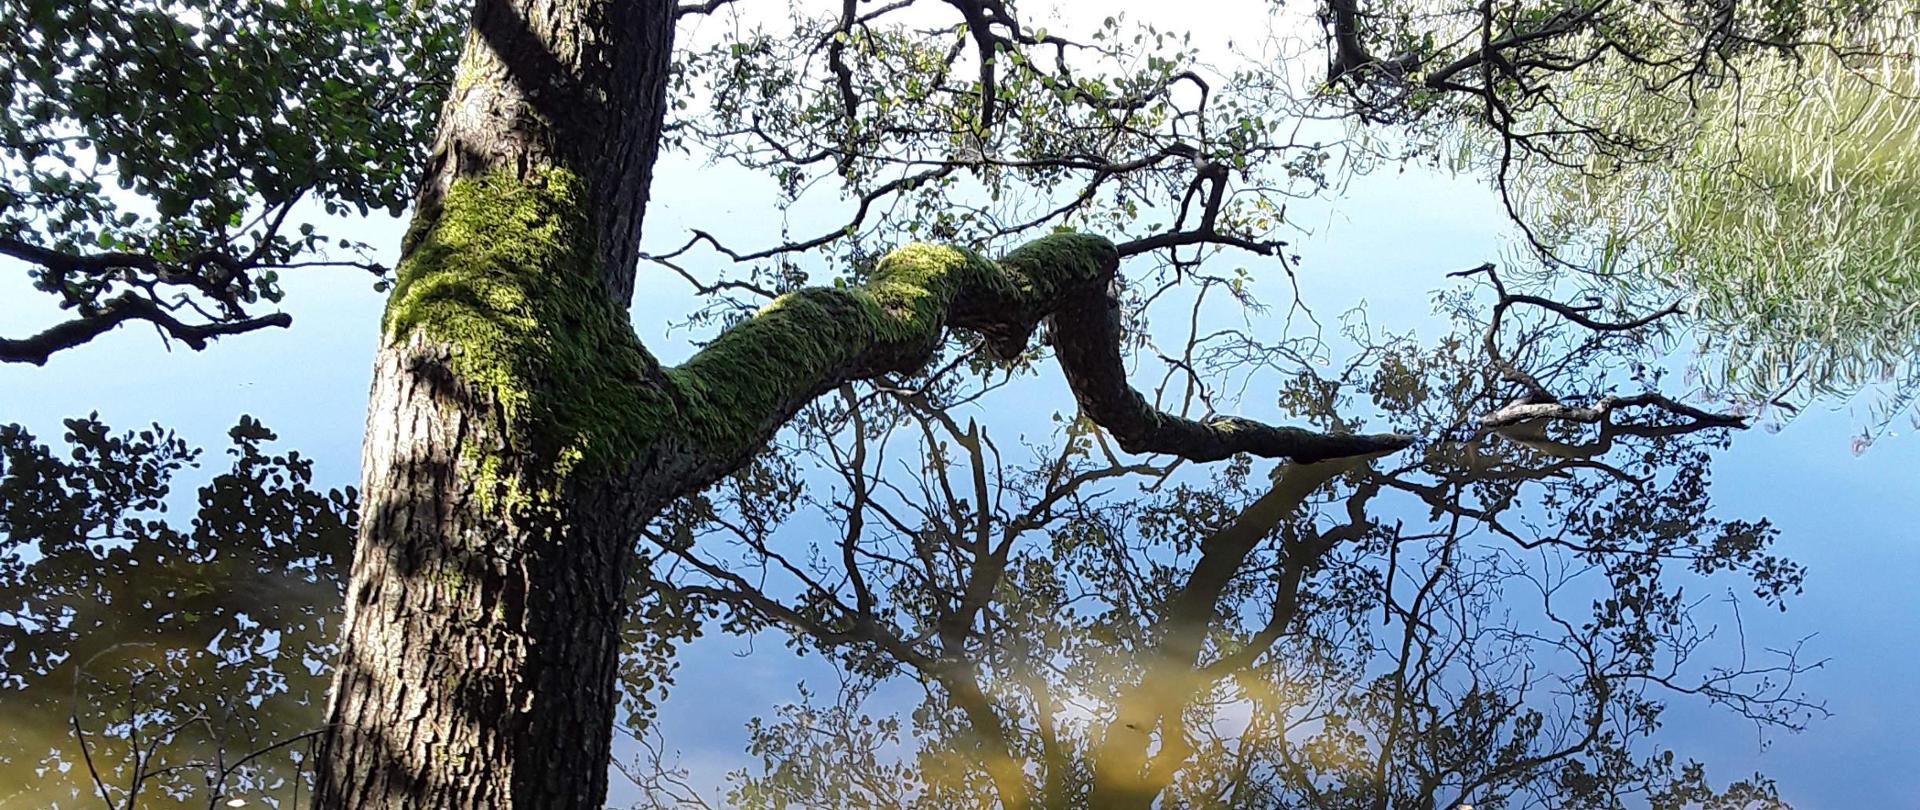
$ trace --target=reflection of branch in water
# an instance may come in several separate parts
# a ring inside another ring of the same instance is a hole
[[[208,808],[219,807],[237,776],[247,773],[252,762],[298,743],[315,741],[326,729],[314,728],[250,750],[228,763],[226,744],[208,713],[198,710],[155,732],[142,735],[143,718],[167,711],[171,707],[142,703],[140,684],[158,670],[143,669],[132,673],[127,685],[124,741],[127,746],[127,785],[117,788],[121,798],[117,800],[101,771],[82,719],[82,707],[90,703],[82,698],[82,680],[97,680],[88,670],[105,655],[130,648],[160,648],[158,644],[147,642],[125,642],[109,646],[74,667],[71,703],[67,722],[81,754],[81,762],[99,798],[109,808],[137,809],[151,781],[183,771],[200,771]],[[198,726],[213,749],[203,755],[154,768],[164,746],[172,746],[185,731]],[[312,753],[310,744],[306,755],[297,759],[298,765],[286,779],[294,788],[293,806],[298,806],[299,794]],[[182,786],[162,790],[175,799]],[[254,780],[263,787],[269,782]]]
[[[1417,352],[1408,341],[1372,346],[1334,382],[1314,377],[1286,407],[1335,431],[1360,429],[1339,412],[1353,390],[1371,392],[1401,434],[1472,438],[1428,442],[1395,470],[1338,469],[1282,464],[1270,490],[1241,458],[1221,467],[1206,487],[1172,477],[1172,465],[1128,465],[1095,420],[1064,417],[1057,447],[1028,446],[1032,462],[1009,461],[981,428],[946,405],[978,400],[964,378],[848,390],[803,423],[796,457],[811,453],[841,485],[818,505],[838,528],[805,553],[767,523],[711,515],[664,537],[719,537],[662,546],[705,579],[684,591],[791,630],[805,644],[878,683],[899,673],[927,690],[916,719],[921,759],[942,757],[959,771],[920,774],[912,795],[946,806],[1153,806],[1227,795],[1253,803],[1326,805],[1341,794],[1358,804],[1438,801],[1453,791],[1478,802],[1569,763],[1615,762],[1601,779],[1672,785],[1681,777],[1640,756],[1659,697],[1621,683],[1628,676],[1696,673],[1632,645],[1674,646],[1687,609],[1659,566],[1751,574],[1771,601],[1796,586],[1797,568],[1764,554],[1770,528],[1707,519],[1703,472],[1718,428],[1741,424],[1652,392],[1510,401],[1517,381],[1486,362],[1478,333]],[[845,803],[781,775],[781,762],[839,761],[840,752],[781,743],[797,729],[791,723],[755,727],[756,739],[784,747],[740,783],[798,803]],[[1564,578],[1543,617],[1513,617],[1502,587],[1528,573],[1512,554],[1538,554]],[[1598,341],[1587,340],[1525,376],[1543,389],[1597,388],[1606,378]],[[1557,616],[1593,588],[1612,593],[1590,622]],[[799,588],[770,585],[718,556],[723,548]],[[1726,666],[1728,695],[1746,690],[1761,667]],[[725,497],[759,515],[761,497],[745,480]],[[1552,344],[1535,341],[1510,367],[1537,363]],[[809,764],[807,780],[837,778]]]
[[[1622,396],[1601,395],[1588,406],[1569,405],[1534,376],[1506,357],[1499,341],[1504,314],[1514,305],[1525,304],[1544,309],[1582,328],[1600,334],[1634,332],[1681,312],[1677,303],[1648,314],[1617,321],[1602,321],[1591,316],[1600,304],[1570,305],[1537,296],[1510,292],[1490,262],[1469,270],[1448,274],[1455,277],[1485,276],[1498,296],[1481,340],[1490,365],[1505,379],[1523,388],[1523,395],[1478,419],[1483,435],[1490,432],[1549,455],[1565,458],[1588,458],[1608,452],[1616,434],[1665,435],[1717,427],[1744,428],[1747,420],[1740,415],[1712,413],[1680,402],[1654,391]],[[1600,425],[1599,439],[1586,445],[1549,440],[1547,425],[1553,421]],[[1617,410],[1647,409],[1686,420],[1674,426],[1613,422]]]

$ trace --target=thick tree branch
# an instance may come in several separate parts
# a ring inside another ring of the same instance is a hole
[[[734,0],[707,0],[703,2],[696,2],[682,3],[676,6],[674,14],[675,18],[688,16],[710,14],[736,1]]]
[[[1675,401],[1656,392],[1622,397],[1603,397],[1591,406],[1582,407],[1558,403],[1514,403],[1480,417],[1481,425],[1491,428],[1502,428],[1540,420],[1559,420],[1592,424],[1602,422],[1617,409],[1632,407],[1654,407],[1692,420],[1702,427],[1745,428],[1745,419],[1736,415],[1711,413]]]
[[[1414,438],[1400,434],[1347,435],[1327,434],[1296,427],[1272,426],[1229,415],[1198,421],[1159,411],[1127,383],[1120,353],[1121,326],[1117,298],[1105,287],[1079,291],[1074,299],[1063,303],[1050,319],[1050,335],[1057,356],[1083,413],[1112,434],[1124,450],[1135,453],[1165,453],[1196,461],[1218,460],[1239,453],[1309,462],[1395,450],[1409,446]]]
[[[1599,304],[1571,305],[1532,295],[1514,293],[1507,288],[1494,265],[1490,263],[1448,275],[1455,277],[1485,276],[1498,296],[1482,339],[1487,359],[1501,377],[1521,387],[1525,393],[1507,404],[1478,418],[1481,429],[1560,458],[1587,458],[1606,452],[1616,434],[1654,431],[1680,433],[1719,427],[1744,429],[1747,419],[1737,414],[1714,413],[1685,404],[1654,391],[1624,396],[1600,396],[1587,406],[1566,403],[1536,376],[1523,370],[1502,350],[1500,338],[1504,315],[1515,305],[1526,304],[1543,309],[1597,335],[1635,331],[1682,312],[1676,303],[1642,316],[1607,322],[1591,316]],[[1553,441],[1546,434],[1546,424],[1555,421],[1597,424],[1602,428],[1598,442],[1577,444]],[[1618,411],[1637,408],[1657,410],[1684,421],[1673,425],[1620,424],[1613,420]]]
[[[888,254],[861,288],[808,288],[778,298],[751,319],[726,332],[682,366],[668,371],[680,423],[672,436],[691,445],[695,470],[675,473],[672,491],[693,491],[731,470],[759,448],[804,404],[847,381],[919,369],[939,347],[948,326],[979,334],[994,357],[1009,360],[1023,353],[1036,326],[1049,318],[1052,345],[1082,410],[1130,452],[1171,454],[1198,461],[1218,460],[1239,453],[1307,462],[1396,450],[1413,442],[1405,435],[1332,435],[1295,427],[1272,426],[1236,417],[1217,417],[1201,423],[1155,410],[1125,379],[1117,302],[1109,293],[1120,259],[1113,244],[1097,236],[1060,233],[1023,246],[997,262],[958,248],[912,245]]]

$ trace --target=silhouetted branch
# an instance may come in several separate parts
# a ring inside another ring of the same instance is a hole
[[[30,337],[18,339],[0,339],[0,362],[23,362],[42,366],[57,352],[81,345],[127,322],[144,321],[153,324],[163,336],[178,340],[195,350],[201,350],[214,338],[260,330],[267,327],[289,327],[293,319],[287,313],[202,324],[191,324],[182,322],[148,299],[130,292],[113,299],[93,313],[58,324]]]

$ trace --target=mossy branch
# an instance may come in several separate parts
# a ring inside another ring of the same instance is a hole
[[[1130,452],[1165,453],[1205,462],[1240,453],[1314,461],[1401,449],[1413,441],[1405,435],[1331,435],[1294,427],[1277,427],[1231,416],[1200,422],[1157,411],[1126,381],[1117,304],[1110,291],[1120,255],[1112,243],[1094,235],[1056,234],[1025,245],[996,262],[964,249],[918,244],[898,249],[881,260],[868,284],[857,288],[811,288],[782,296],[749,320],[728,331],[684,365],[668,372],[682,405],[683,425],[724,472],[759,448],[805,403],[846,381],[918,369],[933,356],[948,326],[981,334],[992,354],[1007,359],[1022,353],[1039,323],[1050,318],[1053,346],[1082,411],[1112,434]]]

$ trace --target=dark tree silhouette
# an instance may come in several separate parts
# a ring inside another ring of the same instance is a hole
[[[296,452],[272,453],[273,432],[246,416],[230,431],[229,468],[197,487],[180,487],[202,463],[202,452],[161,427],[117,433],[92,416],[69,420],[58,451],[16,425],[0,427],[0,710],[8,719],[0,735],[0,807],[101,807],[206,806],[226,796],[290,798],[306,789],[299,771],[312,766],[310,743],[321,724],[327,670],[337,636],[346,557],[357,522],[357,492],[314,487],[311,460]]]

